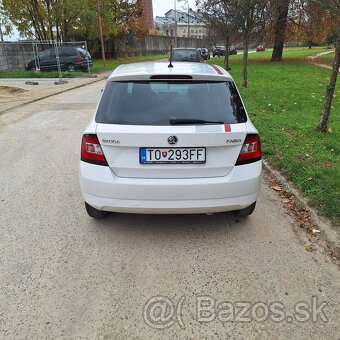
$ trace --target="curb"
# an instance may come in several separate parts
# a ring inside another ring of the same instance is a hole
[[[263,162],[263,167],[266,172],[278,182],[279,182],[285,191],[294,196],[297,207],[308,212],[310,216],[310,220],[314,223],[321,232],[317,241],[318,244],[323,248],[328,248],[330,244],[332,249],[340,258],[340,236],[338,232],[333,229],[330,222],[324,218],[318,215],[316,211],[308,205],[307,200],[301,193],[301,192],[294,188],[292,184],[283,176],[279,172],[272,168],[266,160],[262,160]]]
[[[33,103],[50,97],[67,92],[71,90],[80,88],[97,82],[107,79],[107,76],[98,76],[96,79],[90,82],[83,84],[76,85],[67,89],[64,89],[60,91],[51,93],[38,98],[33,99],[6,109],[2,110],[0,110],[0,115],[9,111],[13,109],[17,109],[17,108],[25,106],[25,105]]]

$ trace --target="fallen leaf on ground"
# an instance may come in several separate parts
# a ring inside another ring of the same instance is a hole
[[[313,246],[312,245],[308,245],[306,248],[307,251],[312,252],[313,250]]]
[[[275,185],[271,187],[276,191],[282,191],[283,190],[282,187],[278,185]]]
[[[312,233],[320,233],[320,230],[316,229],[314,229],[313,228]]]

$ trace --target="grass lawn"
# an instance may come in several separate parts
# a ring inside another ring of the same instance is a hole
[[[303,57],[317,54],[323,50],[319,48],[311,49],[288,49],[284,51],[284,63],[270,63],[271,52],[249,54],[248,81],[248,88],[242,88],[241,83],[242,71],[241,56],[234,56],[230,57],[231,67],[230,72],[238,85],[250,116],[260,133],[264,158],[290,180],[307,196],[310,205],[317,208],[325,216],[331,219],[334,225],[340,226],[340,115],[340,87],[338,83],[332,106],[330,125],[330,133],[324,134],[315,131],[323,107],[325,91],[330,75],[330,70],[307,64],[303,62]],[[223,59],[213,58],[209,62],[223,65]]]
[[[286,61],[291,61],[295,59],[300,59],[304,57],[313,56],[314,56],[319,53],[322,52],[328,51],[328,49],[321,47],[316,47],[311,49],[305,48],[292,48],[284,49],[283,56],[283,57],[287,59]],[[260,60],[264,59],[266,60],[270,59],[272,54],[272,50],[268,51],[251,53],[249,54],[249,58],[253,60],[253,59]],[[232,60],[237,59],[241,60],[242,59],[242,55],[240,54],[236,54],[238,55],[231,55],[230,58]],[[219,59],[221,60],[224,58],[220,57]]]
[[[91,73],[96,73],[115,69],[115,68],[121,64],[126,63],[141,61],[148,61],[167,58],[167,55],[154,55],[150,56],[144,56],[134,57],[115,59],[108,59],[106,62],[106,66],[103,65],[102,60],[93,60],[93,65],[91,69]],[[22,70],[15,70],[11,71],[0,71],[0,79],[3,78],[58,78],[59,76],[58,71],[44,72],[38,72]],[[81,77],[86,73],[78,71],[74,72],[63,72],[62,74],[63,78],[70,78]]]

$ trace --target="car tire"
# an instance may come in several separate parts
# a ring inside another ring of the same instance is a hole
[[[252,214],[254,211],[256,206],[256,202],[254,202],[254,203],[247,207],[243,209],[239,210],[233,211],[233,214],[237,217],[243,218],[248,216]]]
[[[93,218],[96,219],[101,219],[105,217],[108,213],[109,212],[103,211],[96,209],[90,205],[86,202],[85,203],[85,207],[88,215]]]
[[[67,71],[72,72],[74,72],[76,69],[75,65],[71,63],[72,64],[68,64],[66,67]]]

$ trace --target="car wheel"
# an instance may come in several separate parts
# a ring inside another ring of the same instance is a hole
[[[85,201],[85,207],[87,212],[89,216],[95,219],[101,219],[105,217],[108,213],[109,212],[103,211],[96,209],[87,203]]]
[[[239,210],[233,211],[233,214],[237,217],[246,217],[252,214],[254,211],[256,204],[256,202],[254,202],[254,203],[247,207],[243,209]]]
[[[74,65],[75,64],[68,64],[66,68],[67,68],[67,71],[72,72],[74,72],[76,69]]]

